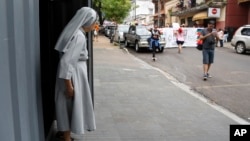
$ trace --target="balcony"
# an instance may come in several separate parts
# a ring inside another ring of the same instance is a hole
[[[201,11],[208,8],[209,6],[206,4],[201,4],[203,5],[196,6],[192,8],[186,9],[181,10],[172,12],[171,13],[170,15],[173,16],[182,16],[187,14],[194,13]]]
[[[209,7],[213,7],[218,8],[223,7],[227,4],[227,0],[210,0],[206,2]]]
[[[196,4],[196,6],[191,8],[186,8],[184,7],[180,9],[182,10],[173,11],[171,12],[171,16],[182,16],[192,13],[196,13],[202,11],[203,11],[208,8],[211,7],[218,8],[223,7],[227,4],[227,0],[206,0],[204,4],[204,2],[199,4]]]

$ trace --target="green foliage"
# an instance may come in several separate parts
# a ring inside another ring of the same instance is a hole
[[[121,22],[125,19],[129,12],[131,8],[131,1],[129,0],[101,0],[101,10],[103,14],[105,19],[112,21],[114,21],[118,23],[123,23]]]
[[[101,3],[102,0],[94,0],[93,3],[93,7],[97,12],[99,16],[99,22],[102,26],[104,20],[105,20],[103,16],[103,14],[101,10],[102,1]]]

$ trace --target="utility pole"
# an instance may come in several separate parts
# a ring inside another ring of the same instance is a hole
[[[160,10],[161,10],[160,7],[160,0],[158,0],[157,5],[158,3],[158,27],[160,27],[160,15],[161,17]]]
[[[136,0],[134,0],[134,9],[135,19],[134,19],[136,22]]]

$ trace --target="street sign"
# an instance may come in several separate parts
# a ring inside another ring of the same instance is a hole
[[[220,8],[208,8],[208,17],[217,18],[219,18],[221,13],[220,9],[221,10]]]

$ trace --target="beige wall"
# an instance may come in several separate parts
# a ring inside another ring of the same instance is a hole
[[[171,25],[173,22],[177,22],[178,21],[178,17],[172,16],[171,16],[169,11],[173,10],[171,11],[173,12],[177,10],[176,8],[175,8],[177,3],[179,2],[176,0],[171,0],[173,1],[166,2],[164,6],[165,16],[166,14],[165,18],[166,16],[165,21],[165,26],[169,24]]]

